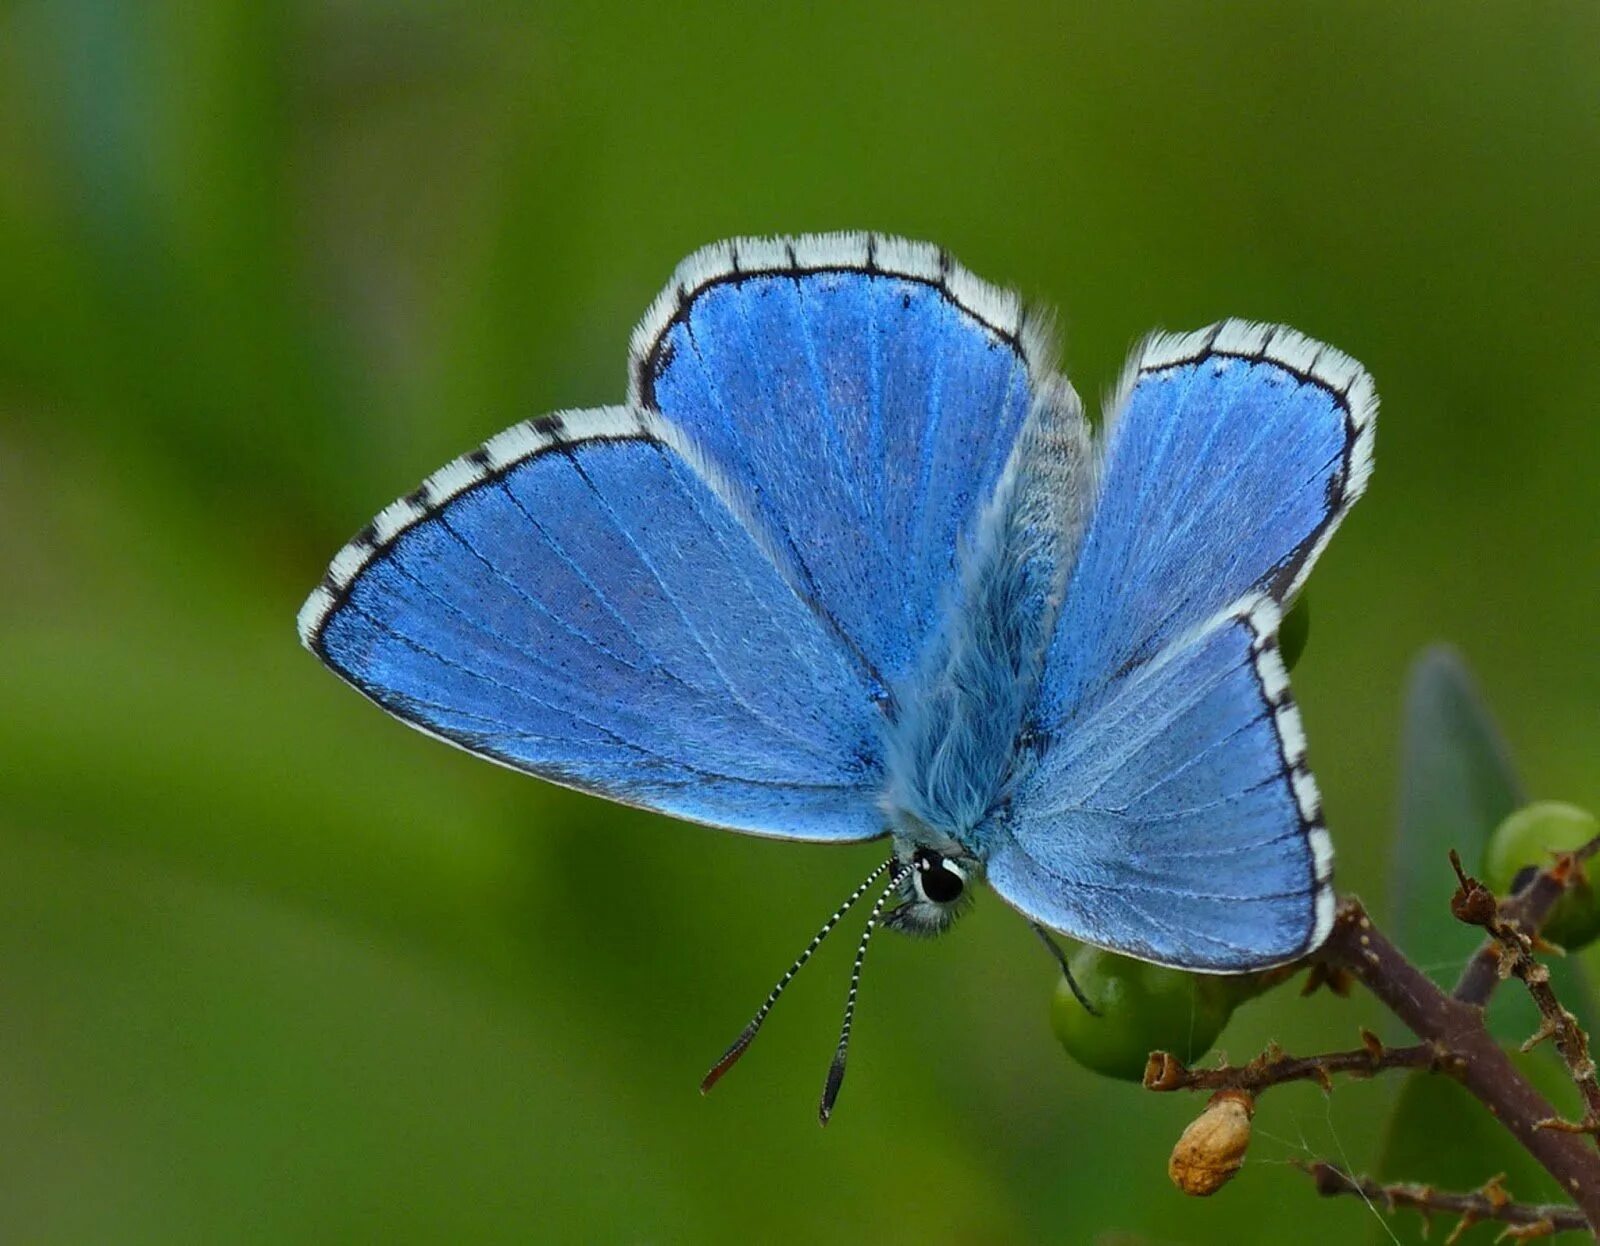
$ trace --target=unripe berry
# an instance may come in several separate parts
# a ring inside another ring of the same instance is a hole
[[[1534,871],[1550,867],[1556,853],[1575,850],[1600,834],[1600,820],[1584,809],[1560,802],[1542,801],[1525,806],[1509,815],[1495,830],[1486,845],[1483,870],[1485,883],[1499,896],[1511,895],[1523,885]],[[1600,905],[1590,880],[1580,871],[1552,910],[1541,931],[1544,937],[1572,951],[1582,947],[1600,937]]]
[[[1064,978],[1058,983],[1052,1006],[1052,1029],[1073,1059],[1096,1072],[1125,1080],[1140,1081],[1152,1050],[1169,1050],[1190,1061],[1204,1054],[1219,1036],[1240,996],[1239,984],[1226,977],[1191,974],[1142,962],[1103,949],[1081,946],[1068,958],[1075,980],[1100,1015],[1091,1014],[1078,1002]]]

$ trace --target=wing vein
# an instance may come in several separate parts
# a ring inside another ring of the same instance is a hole
[[[508,684],[492,675],[449,657],[391,624],[380,619],[351,600],[346,602],[346,606],[378,628],[414,650],[468,676],[556,714],[569,717],[590,727],[608,737],[615,744],[649,756],[648,751],[624,739],[602,724],[589,719],[572,709],[558,706],[524,689]],[[404,569],[400,568],[401,573],[435,597],[449,610],[463,618],[471,627],[486,635],[490,634],[477,623],[459,612],[452,604],[438,595]]]
[[[616,514],[602,492],[574,458],[568,461],[596,499],[611,525],[629,546],[656,583],[664,599],[670,602],[684,628],[717,676],[731,700],[753,720],[793,740],[814,757],[820,757],[815,745],[784,725],[773,721],[752,705],[737,688],[699,629],[692,622],[678,595],[672,591],[660,570]],[[727,549],[691,496],[696,515],[726,556]],[[670,476],[681,491],[688,494],[674,469],[676,465],[666,448],[656,446],[657,451],[666,458]],[[751,596],[759,600],[759,595],[752,591]],[[763,607],[770,614],[770,609],[763,601]]]
[[[805,294],[805,282],[797,276],[794,280],[804,352],[821,408],[822,419],[827,431],[830,456],[838,480],[842,485],[852,479],[846,461],[845,448],[838,438],[839,424],[823,374],[810,319],[810,305]],[[881,555],[883,566],[891,566],[894,560],[888,544],[886,529],[868,510],[868,536]],[[869,289],[867,302],[870,307],[874,303]]]
[[[527,508],[501,477],[498,483],[503,492],[545,544],[588,590],[594,599],[651,662],[652,668],[658,670],[668,679],[698,693],[675,672],[665,665],[582,567],[550,532]]]
[[[943,397],[947,360],[945,352],[936,352],[929,379],[927,403],[919,445],[919,471],[914,507],[909,517],[915,524],[916,538],[909,551],[912,556],[932,561],[928,538],[929,513],[928,496],[931,490],[938,431],[942,423]],[[923,604],[920,600],[914,601],[912,592],[902,594],[901,606],[908,634],[917,634],[915,613]]]
[[[445,531],[461,545],[464,550],[525,603],[550,620],[576,640],[631,671],[642,674],[642,668],[613,652],[606,646],[572,626],[570,622],[552,611],[508,576],[451,523],[446,509],[438,512],[435,517]],[[510,639],[491,629],[483,629],[514,645]]]

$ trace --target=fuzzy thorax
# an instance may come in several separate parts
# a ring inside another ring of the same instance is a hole
[[[961,915],[984,871],[987,827],[1003,808],[1012,782],[1032,757],[1029,722],[1043,658],[1090,501],[1094,477],[1088,433],[1076,395],[1063,383],[1046,391],[1036,403],[1007,470],[963,554],[959,585],[908,694],[900,699],[905,715],[891,726],[887,744],[888,776],[883,805],[894,834],[896,859],[913,866],[902,883],[902,903],[890,917],[895,928],[914,933],[939,933]]]
[[[1076,395],[1063,382],[1039,397],[993,499],[963,552],[959,585],[908,694],[899,699],[905,715],[889,729],[885,809],[895,830],[897,856],[923,846],[951,857],[985,858],[984,826],[1004,804],[1009,785],[1031,755],[1026,743],[1039,672],[1092,493],[1093,472],[1088,433]]]

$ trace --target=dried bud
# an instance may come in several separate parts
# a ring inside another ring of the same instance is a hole
[[[1170,1091],[1178,1089],[1184,1085],[1184,1079],[1187,1071],[1184,1065],[1168,1052],[1162,1051],[1154,1051],[1149,1054],[1142,1080],[1143,1088],[1154,1091]]]
[[[1458,890],[1451,903],[1452,914],[1464,924],[1476,926],[1487,926],[1497,915],[1497,907],[1493,894],[1473,880],[1469,880],[1473,885],[1465,890]]]
[[[1453,848],[1450,853],[1450,861],[1457,875],[1459,885],[1450,902],[1452,914],[1465,925],[1488,926],[1498,914],[1498,905],[1493,893],[1478,880],[1465,872],[1457,852]]]
[[[1187,1127],[1174,1148],[1168,1166],[1169,1176],[1182,1193],[1198,1197],[1210,1196],[1226,1184],[1240,1168],[1250,1141],[1254,1099],[1250,1093],[1242,1090],[1222,1090],[1213,1096],[1200,1116]]]

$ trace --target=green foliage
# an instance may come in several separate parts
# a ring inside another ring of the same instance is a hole
[[[1433,648],[1418,657],[1407,690],[1399,834],[1391,921],[1406,953],[1449,989],[1482,932],[1450,921],[1444,860],[1453,847],[1469,862],[1481,855],[1486,882],[1500,894],[1508,894],[1521,867],[1549,865],[1551,850],[1577,848],[1600,830],[1592,816],[1570,805],[1540,802],[1525,806],[1504,740],[1459,656],[1449,649]],[[1444,1189],[1470,1190],[1500,1172],[1517,1199],[1534,1202],[1561,1199],[1553,1181],[1470,1094],[1446,1078],[1420,1072],[1408,1078],[1391,1116],[1375,1174],[1381,1179],[1433,1183]],[[1518,983],[1500,990],[1490,1012],[1491,1027],[1504,1041],[1514,1044],[1532,1033],[1539,1019]],[[1545,1048],[1519,1059],[1519,1067],[1554,1104],[1570,1103],[1575,1094],[1565,1071]],[[1551,962],[1552,983],[1565,1004],[1593,1022],[1592,988],[1581,966],[1560,959]],[[1562,900],[1563,933],[1587,941],[1596,923],[1593,893],[1587,888]],[[1405,1243],[1430,1240],[1420,1219],[1401,1217],[1390,1226]],[[1495,1226],[1477,1226],[1460,1239],[1464,1242],[1492,1242],[1500,1232]],[[1389,1232],[1376,1229],[1369,1238],[1374,1244],[1393,1240]]]
[[[1449,987],[1480,938],[1477,931],[1448,920],[1449,852],[1456,849],[1466,861],[1477,860],[1495,827],[1524,801],[1506,746],[1459,655],[1443,646],[1424,651],[1411,668],[1404,701],[1399,826],[1395,842],[1388,924],[1391,938],[1440,985]]]
[[[1491,840],[1506,823],[1514,829],[1526,824],[1513,816],[1525,800],[1504,739],[1458,654],[1446,647],[1433,647],[1417,658],[1408,681],[1403,730],[1400,823],[1396,840],[1389,924],[1395,942],[1442,986],[1449,988],[1478,941],[1480,932],[1447,919],[1448,855],[1453,848],[1467,861],[1503,859],[1491,850]],[[1599,1016],[1588,976],[1575,962],[1559,960],[1551,966],[1552,981],[1568,1005],[1589,1025]],[[1501,1039],[1520,1042],[1538,1022],[1530,1003],[1516,992],[1503,992],[1490,1012],[1491,1026]],[[1572,833],[1571,819],[1558,819],[1567,835]]]

